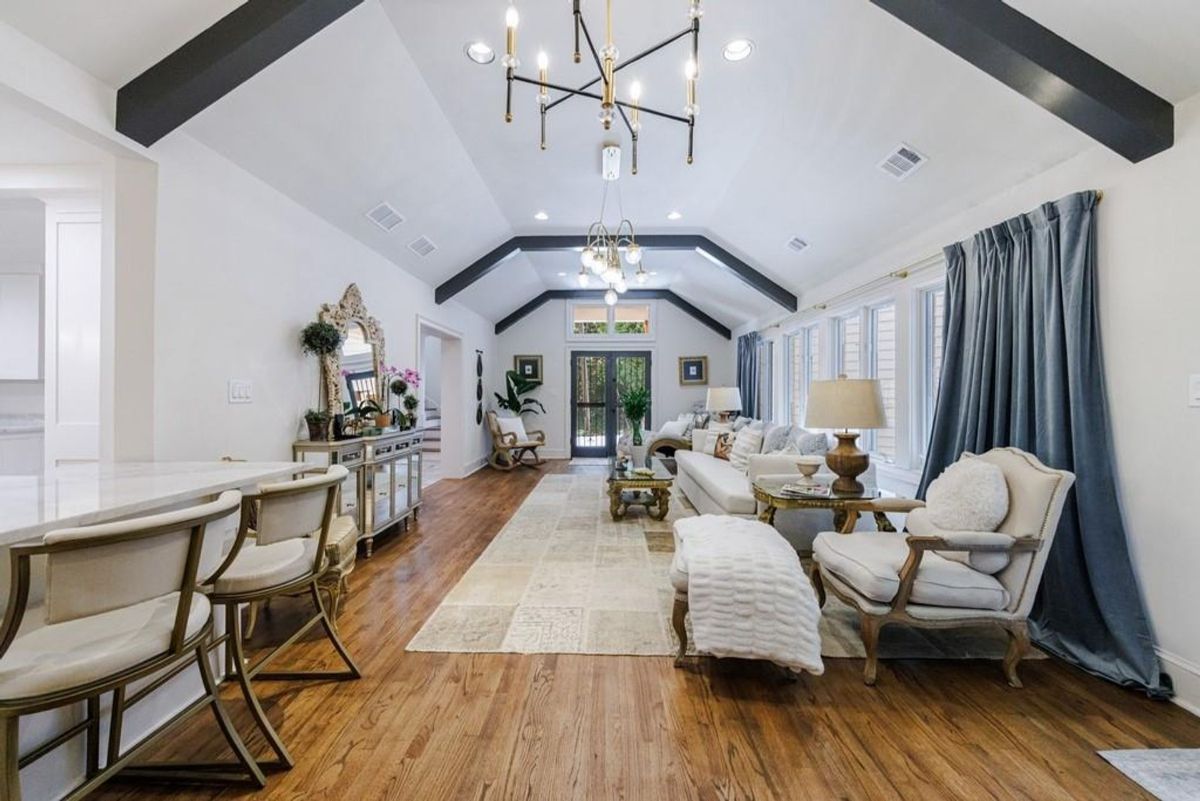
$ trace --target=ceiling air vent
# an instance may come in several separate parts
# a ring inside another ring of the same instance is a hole
[[[380,204],[369,211],[366,215],[370,220],[386,232],[390,232],[406,220],[398,212],[386,202]]]
[[[904,180],[926,163],[926,157],[918,152],[910,146],[902,143],[878,165],[880,169],[887,173],[897,180]]]
[[[411,250],[421,257],[426,257],[436,250],[437,246],[430,240],[427,237],[423,236],[408,244]]]
[[[793,237],[787,244],[790,249],[796,252],[800,252],[804,250],[808,247],[808,243],[804,240],[798,237]]]

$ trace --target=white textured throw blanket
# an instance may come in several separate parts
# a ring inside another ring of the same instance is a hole
[[[818,627],[821,613],[812,587],[793,548],[774,528],[756,521],[725,516],[707,515],[676,521],[677,548],[681,550],[688,575],[688,600],[696,650],[717,656],[768,660],[788,668],[822,674],[821,643]]]

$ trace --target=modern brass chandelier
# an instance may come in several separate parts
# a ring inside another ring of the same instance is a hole
[[[642,263],[642,248],[637,243],[633,224],[624,214],[621,199],[619,180],[620,149],[614,145],[604,146],[602,175],[604,182],[599,218],[589,226],[581,256],[581,267],[577,279],[582,288],[588,287],[593,274],[608,287],[604,295],[605,304],[613,307],[628,288],[624,264],[637,269],[634,278],[638,284],[644,284],[649,279]],[[615,183],[617,188],[618,222],[614,228],[609,228],[605,222],[609,187]]]
[[[700,22],[703,12],[701,0],[688,0],[689,27],[622,62],[613,40],[613,17],[612,0],[606,0],[606,37],[604,46],[598,51],[581,12],[581,0],[573,0],[574,34],[574,63],[581,63],[581,34],[600,75],[575,89],[549,82],[549,58],[543,50],[537,56],[538,78],[534,79],[517,74],[520,64],[516,51],[516,34],[520,15],[511,0],[506,15],[506,53],[501,63],[506,68],[507,92],[505,121],[511,123],[513,119],[512,100],[514,82],[536,85],[539,90],[537,97],[541,121],[541,149],[547,148],[547,113],[573,97],[583,97],[600,101],[599,119],[605,130],[610,130],[615,116],[619,115],[630,135],[632,143],[631,173],[638,173],[638,142],[641,129],[641,112],[687,125],[687,164],[693,163],[695,121],[697,116],[696,87],[699,74],[698,58]],[[642,105],[642,85],[636,80],[628,85],[627,100],[617,99],[617,73],[662,49],[690,35],[691,55],[685,66],[686,100],[682,116]],[[601,93],[588,90],[602,82]],[[552,100],[552,91],[563,95]]]

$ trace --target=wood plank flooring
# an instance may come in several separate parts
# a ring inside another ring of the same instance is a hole
[[[583,656],[407,653],[405,645],[543,475],[523,469],[512,474],[480,473],[462,481],[443,480],[429,490],[420,520],[409,532],[379,539],[373,559],[360,561],[340,624],[343,636],[366,677],[356,682],[308,684],[261,682],[259,695],[298,764],[289,772],[272,774],[266,790],[109,785],[98,798],[224,798],[422,801],[712,800],[955,799],[1151,799],[1096,755],[1097,748],[1200,747],[1200,720],[1170,704],[1153,702],[1048,659],[1023,665],[1024,691],[1007,688],[996,662],[884,662],[875,689],[861,684],[861,660],[827,660],[825,675],[786,683],[775,670],[761,664],[705,660],[690,670],[676,670],[668,658]],[[213,722],[199,716],[178,732],[161,755],[206,760],[222,756]],[[297,617],[284,601],[261,618],[258,644],[284,638]],[[290,662],[303,667],[336,665],[325,642],[310,639],[293,651]],[[244,735],[252,730],[239,698],[224,695]],[[551,463],[542,472],[598,469]],[[257,755],[266,754],[260,736],[249,738]]]

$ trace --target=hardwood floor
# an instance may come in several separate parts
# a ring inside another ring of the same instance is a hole
[[[1009,689],[996,662],[883,662],[878,687],[863,686],[861,660],[827,660],[825,675],[787,683],[769,665],[704,660],[693,670],[674,670],[671,658],[407,653],[404,646],[542,475],[524,469],[511,474],[479,473],[464,481],[443,480],[429,491],[419,523],[406,534],[379,539],[373,559],[360,561],[339,626],[365,677],[355,682],[312,684],[261,682],[259,695],[298,764],[290,772],[272,774],[267,789],[108,786],[99,798],[396,800],[525,799],[529,801],[703,799],[921,799],[1151,799],[1096,755],[1097,748],[1200,747],[1200,721],[1172,704],[1153,702],[1048,659],[1023,665],[1026,690]],[[198,716],[176,734],[162,756],[208,759],[221,757],[214,723]],[[259,620],[261,644],[286,635],[295,617],[279,603]],[[293,651],[291,661],[301,667],[336,665],[327,643],[310,639]],[[238,698],[225,695],[243,734],[251,732],[249,718]],[[260,757],[266,748],[256,734],[250,745]],[[542,471],[572,470],[566,463],[550,463]]]

